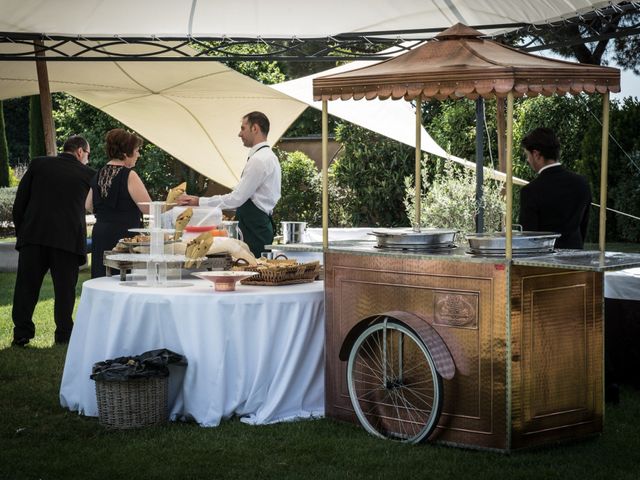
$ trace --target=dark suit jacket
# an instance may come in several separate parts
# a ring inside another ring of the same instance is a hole
[[[558,233],[562,235],[555,243],[556,248],[583,248],[588,223],[591,198],[590,188],[585,178],[570,171],[561,166],[555,166],[546,169],[531,182],[521,189],[520,200],[520,223],[525,231],[549,231]]]
[[[90,187],[90,183],[95,171],[77,160],[72,154],[62,153],[55,157],[39,157],[32,160],[18,187],[12,213],[17,236],[16,249],[28,244],[52,247],[78,254],[82,263],[86,262],[86,239],[85,200]]]

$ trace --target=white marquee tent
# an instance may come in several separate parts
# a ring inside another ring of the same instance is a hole
[[[80,52],[86,46],[107,41],[90,39],[99,36],[113,38],[133,36],[159,44],[159,38],[166,40],[204,37],[324,37],[344,33],[447,27],[459,21],[472,25],[522,22],[535,23],[561,19],[610,5],[609,1],[569,0],[558,1],[548,0],[406,0],[400,3],[376,0],[340,2],[328,0],[320,4],[282,0],[231,2],[219,0],[138,0],[134,2],[89,0],[85,1],[59,0],[48,2],[33,0],[0,0],[0,32],[74,37],[78,41],[59,47],[67,54]],[[285,83],[272,88],[248,78],[216,62],[184,62],[104,61],[62,62],[50,61],[48,65],[51,91],[65,91],[113,116],[194,169],[228,187],[236,185],[244,164],[246,151],[236,137],[241,116],[250,110],[263,110],[272,120],[270,139],[274,143],[308,105],[313,105],[310,77]],[[413,146],[413,112],[407,102],[379,102],[349,101],[335,103],[330,113]],[[5,61],[0,58],[0,99],[35,94],[38,90],[34,61]],[[34,49],[30,40],[23,43],[0,42],[0,54],[29,52]],[[422,150],[442,156],[447,154],[423,131]],[[148,45],[119,45],[109,50],[129,54],[146,52]],[[55,44],[57,40],[44,40],[47,45]],[[180,50],[191,55],[188,45]],[[56,55],[48,51],[48,59]]]
[[[206,176],[225,186],[232,187],[237,183],[246,160],[246,151],[237,135],[242,116],[252,110],[263,111],[271,120],[270,142],[275,143],[297,117],[313,102],[310,79],[305,84],[307,93],[297,94],[293,88],[300,82],[282,84],[275,88],[264,85],[217,62],[96,62],[49,62],[48,67],[51,92],[64,91],[111,115],[172,155]],[[414,114],[410,105],[405,102],[347,102],[335,115],[409,145],[414,141],[411,136]],[[34,62],[8,61],[0,63],[0,99],[38,94],[38,83]],[[425,151],[441,156],[447,155],[424,131],[423,147]],[[125,49],[129,52],[145,48],[132,44]]]
[[[224,0],[51,0],[1,0],[0,32],[40,33],[50,35],[90,36],[105,35],[170,38],[175,37],[241,37],[322,38],[343,33],[382,31],[403,31],[402,38],[411,39],[410,30],[433,28],[446,28],[458,22],[473,26],[518,23],[541,23],[569,18],[620,2],[605,0],[406,0],[391,2],[387,0],[326,0],[319,2],[304,0],[246,0],[239,2]]]

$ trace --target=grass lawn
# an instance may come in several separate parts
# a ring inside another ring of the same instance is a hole
[[[429,444],[411,446],[375,439],[356,426],[325,419],[264,426],[248,426],[235,419],[226,420],[218,428],[202,428],[195,424],[176,423],[133,431],[109,431],[100,426],[96,418],[84,417],[60,407],[58,395],[66,348],[53,345],[53,305],[51,281],[46,280],[35,315],[37,335],[27,349],[10,348],[12,326],[11,307],[15,274],[1,273],[0,279],[0,479],[162,479],[221,478],[326,478],[515,479],[594,479],[637,480],[640,476],[640,391],[622,389],[620,406],[607,405],[604,434],[587,440],[508,455],[459,449]],[[83,271],[79,283],[87,279],[88,273]]]

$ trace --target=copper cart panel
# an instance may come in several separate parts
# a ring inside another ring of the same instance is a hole
[[[444,340],[456,363],[456,376],[451,380],[445,380],[443,412],[432,440],[466,446],[502,450],[525,447],[602,431],[602,380],[602,343],[601,274],[529,267],[510,267],[503,262],[468,262],[375,255],[327,252],[325,256],[326,315],[326,414],[330,417],[357,423],[348,394],[346,379],[346,362],[340,361],[338,353],[347,333],[361,319],[384,311],[401,310],[417,313],[427,319]]]

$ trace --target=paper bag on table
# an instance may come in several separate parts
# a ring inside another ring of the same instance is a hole
[[[182,182],[182,183],[175,187],[170,189],[168,193],[165,201],[167,210],[171,209],[174,205],[170,205],[176,203],[177,198],[184,194],[186,192],[187,186],[186,182]]]
[[[189,207],[180,214],[176,219],[175,223],[175,227],[174,240],[179,240],[182,236],[183,231],[191,219],[193,215],[193,208]]]
[[[257,263],[255,257],[249,249],[247,244],[239,240],[226,237],[216,237],[213,244],[210,248],[208,254],[223,253],[229,253],[235,260],[240,259],[245,260],[250,265],[256,265]]]
[[[228,253],[232,256],[234,260],[240,259],[245,260],[248,264],[252,266],[257,264],[256,258],[251,252],[245,243],[236,239],[225,237],[212,237],[212,242],[205,254],[202,256],[224,253]],[[174,245],[174,254],[183,254],[188,258],[187,249],[189,248],[194,249],[194,246],[188,247],[193,241],[187,244],[184,242],[179,242]],[[189,265],[195,265],[195,260],[188,265],[185,262],[185,268],[190,268]]]
[[[187,258],[185,262],[185,268],[191,268],[192,266],[199,267],[201,263],[201,259],[206,256],[213,242],[213,237],[211,232],[204,232],[186,244],[185,255]]]

